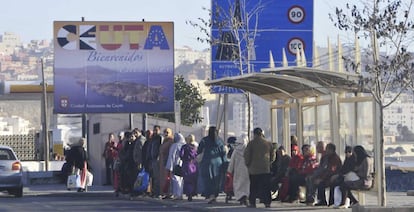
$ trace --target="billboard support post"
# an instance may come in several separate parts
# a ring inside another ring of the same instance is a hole
[[[42,125],[43,131],[43,135],[45,151],[45,171],[49,171],[50,150],[49,138],[48,133],[48,121],[47,98],[47,86],[45,81],[44,66],[43,62],[44,63],[43,59],[40,59],[41,64],[42,82],[42,121],[43,127]]]

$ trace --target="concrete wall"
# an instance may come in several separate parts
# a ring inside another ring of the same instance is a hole
[[[24,172],[34,172],[45,171],[45,162],[43,161],[22,161],[22,167]],[[62,166],[63,165],[65,161],[50,161],[49,164],[49,171],[60,171]]]

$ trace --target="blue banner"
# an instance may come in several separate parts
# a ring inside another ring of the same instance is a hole
[[[212,0],[212,24],[211,33],[213,42],[211,46],[212,60],[212,79],[217,79],[225,77],[241,75],[242,73],[255,72],[260,72],[261,68],[269,68],[270,52],[272,53],[276,68],[282,65],[282,50],[285,49],[286,54],[289,65],[296,65],[296,51],[304,50],[307,61],[307,66],[312,67],[313,39],[313,0],[234,0],[230,1]],[[219,86],[214,86],[210,89],[212,93],[239,93],[241,90]],[[250,67],[246,67],[249,61]]]

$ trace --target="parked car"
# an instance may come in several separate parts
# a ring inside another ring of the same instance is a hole
[[[17,197],[23,197],[23,176],[22,165],[12,148],[8,146],[4,146],[0,145],[0,191],[7,191],[8,193]]]

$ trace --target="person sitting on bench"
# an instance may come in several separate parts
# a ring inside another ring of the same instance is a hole
[[[355,155],[356,163],[354,171],[359,178],[358,180],[352,181],[345,181],[340,185],[340,189],[342,194],[342,198],[341,203],[337,208],[346,208],[345,201],[347,196],[350,198],[351,205],[358,204],[358,200],[354,196],[350,190],[368,190],[372,188],[373,182],[373,172],[374,174],[373,160],[371,156],[369,156],[365,149],[359,145],[353,148],[353,154]]]

